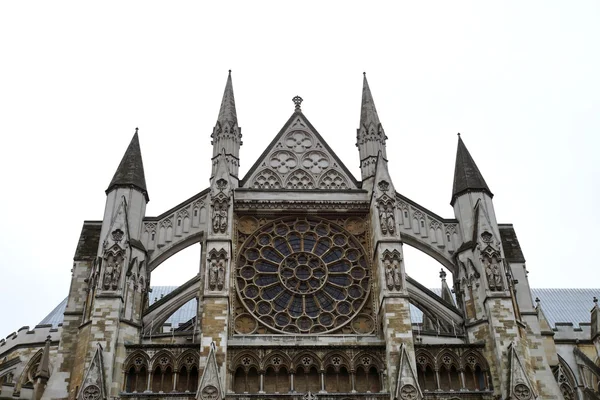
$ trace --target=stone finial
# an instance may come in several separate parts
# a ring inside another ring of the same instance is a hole
[[[138,134],[139,129],[137,126],[135,129],[135,134]]]
[[[447,275],[445,271],[442,269],[441,268],[439,275],[439,277],[443,280],[445,280]]]
[[[295,112],[301,112],[301,104],[303,100],[300,96],[296,96],[291,100],[294,102],[295,106]]]
[[[540,302],[540,301],[539,297],[536,297],[535,300],[535,302],[539,304]]]
[[[598,299],[595,295],[593,298],[593,302],[597,305],[598,303]]]

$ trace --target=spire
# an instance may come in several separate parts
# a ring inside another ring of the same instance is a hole
[[[441,298],[447,302],[455,306],[456,305],[451,291],[446,281],[446,277],[447,275],[443,268],[440,270],[441,288]]]
[[[145,177],[138,135],[138,128],[136,128],[135,133],[117,169],[109,186],[106,191],[106,193],[117,187],[135,187],[143,193],[147,201],[149,201],[146,186]]]
[[[44,349],[42,355],[42,357],[37,370],[35,374],[35,378],[42,378],[47,380],[50,376],[49,361],[50,346],[51,340],[51,336],[47,336]]]
[[[462,194],[473,191],[485,192],[486,193],[493,197],[493,196],[477,166],[463,142],[459,134],[454,177],[453,190],[451,205],[453,205],[456,198]]]
[[[369,125],[373,124],[376,129],[379,130],[380,123],[379,118],[377,113],[372,95],[370,90],[366,76],[366,73],[363,73],[363,80],[362,101],[361,105],[360,128],[364,127],[369,132]]]
[[[229,74],[223,96],[218,117],[218,122],[222,124],[226,121],[233,123],[237,123],[237,117],[233,90],[231,74],[231,70],[229,70]]]
[[[221,153],[225,153],[231,174],[237,178],[239,167],[239,151],[242,144],[241,137],[241,129],[238,125],[232,81],[230,69],[228,76],[216,124],[211,135],[213,148],[213,164],[211,176],[214,176],[216,170],[214,161]]]
[[[361,108],[359,128],[357,130],[357,140],[356,145],[359,150],[361,173],[363,181],[373,177],[375,171],[375,167],[377,156],[381,153],[383,159],[387,161],[386,148],[385,142],[387,138],[379,119],[365,73],[363,73],[363,84]]]

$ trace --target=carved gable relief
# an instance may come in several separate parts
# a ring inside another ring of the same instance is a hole
[[[216,359],[216,345],[212,341],[207,359],[207,363],[202,376],[196,397],[199,400],[219,400],[223,399],[223,392],[218,371],[219,369]]]
[[[93,357],[90,365],[86,373],[77,396],[77,400],[105,400],[106,396],[105,385],[102,348],[98,343],[97,348]]]
[[[218,193],[212,196],[212,206],[213,210],[212,215],[212,228],[214,233],[226,233],[229,225],[229,209],[230,197],[224,193],[229,183],[224,179],[220,179],[216,181]]]
[[[277,141],[258,164],[260,168],[251,175],[244,187],[258,189],[279,189],[283,188],[292,190],[305,189],[347,189],[356,188],[350,183],[351,179],[340,166],[334,154],[330,153],[324,144],[315,133],[309,131],[302,119],[298,118],[291,125],[285,133],[279,136]]]
[[[213,249],[209,252],[208,259],[208,286],[211,291],[219,291],[223,290],[225,283],[225,277],[228,257],[227,256],[227,252],[223,249],[217,250]]]
[[[383,254],[382,261],[385,274],[386,287],[390,290],[400,290],[402,287],[402,274],[401,265],[402,257],[399,252],[395,250],[391,252],[387,250]]]
[[[384,235],[395,235],[395,200],[387,194],[389,187],[389,183],[383,180],[378,183],[379,188],[383,193],[377,200],[377,206],[381,233]]]
[[[538,396],[534,391],[533,387],[525,371],[524,366],[516,350],[514,342],[509,345],[510,366],[509,375],[509,391],[513,398],[520,400],[528,400],[533,399]]]

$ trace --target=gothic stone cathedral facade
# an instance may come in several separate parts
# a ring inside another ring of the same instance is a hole
[[[497,223],[490,189],[459,136],[452,197],[453,218],[442,218],[397,192],[387,166],[386,138],[365,76],[356,146],[360,156],[361,181],[353,176],[301,111],[302,98],[294,97],[295,111],[245,177],[238,176],[241,141],[230,74],[212,136],[213,151],[210,187],[158,216],[146,216],[147,192],[137,130],[107,190],[103,221],[85,221],[75,255],[70,288],[60,327],[41,325],[32,331],[22,329],[0,342],[0,398],[92,400],[159,398],[217,400],[288,399],[388,399],[409,400],[432,399],[599,399],[600,308],[590,300],[590,323],[579,328],[551,328],[541,304],[533,302],[523,257],[512,225]],[[155,303],[149,304],[150,273],[170,256],[199,241],[202,245],[199,274]],[[441,295],[405,275],[404,243],[429,254],[443,266]],[[196,316],[169,332],[163,331],[163,322],[194,298],[198,301]],[[423,319],[415,323],[410,317],[418,309]]]

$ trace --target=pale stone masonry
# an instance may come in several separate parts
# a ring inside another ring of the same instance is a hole
[[[287,399],[293,400],[548,399],[600,399],[600,309],[593,295],[577,304],[564,297],[565,307],[574,312],[585,308],[585,321],[556,320],[553,307],[543,299],[533,300],[523,254],[512,224],[497,224],[491,189],[459,136],[451,204],[455,216],[443,218],[399,193],[388,170],[387,137],[375,106],[374,98],[364,75],[359,128],[355,134],[362,176],[357,180],[302,112],[302,99],[296,95],[292,115],[243,178],[239,175],[241,137],[230,71],[216,123],[210,136],[213,147],[209,187],[157,216],[145,215],[149,199],[137,129],[106,191],[106,203],[102,221],[85,221],[76,249],[67,301],[58,322],[21,329],[0,341],[0,399],[92,400],[165,398],[214,400]],[[198,275],[160,299],[150,302],[152,271],[171,256],[197,242],[202,246]],[[440,296],[406,275],[403,246],[413,246],[437,260],[442,267]],[[194,316],[175,327],[166,321],[192,300],[196,304]]]

